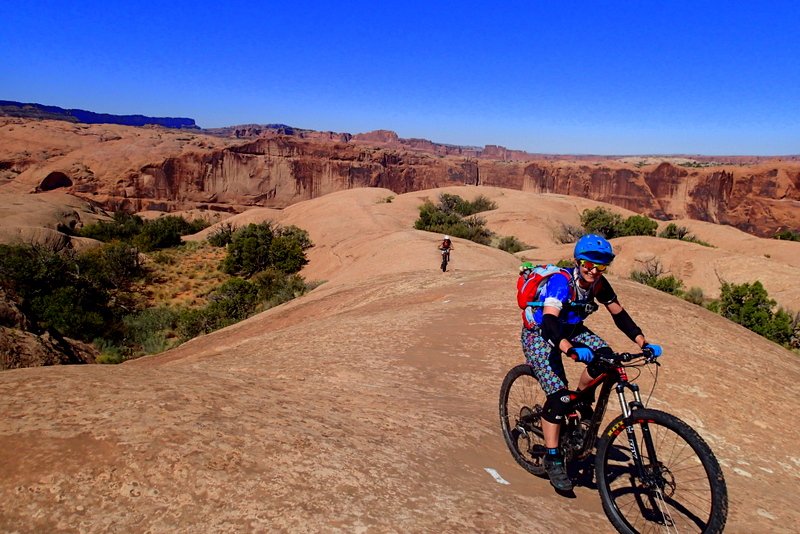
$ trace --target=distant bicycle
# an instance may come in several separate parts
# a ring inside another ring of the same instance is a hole
[[[571,393],[571,409],[562,426],[559,446],[567,463],[588,458],[596,445],[594,471],[604,511],[615,528],[623,534],[653,531],[715,533],[722,532],[727,519],[728,503],[726,484],[719,464],[710,448],[694,429],[678,418],[662,411],[644,408],[637,385],[628,378],[627,370],[657,363],[653,352],[646,350],[638,354],[614,353],[610,356],[597,355],[605,370],[582,391]],[[500,390],[499,411],[504,439],[517,463],[532,474],[546,477],[543,461],[546,452],[540,420],[545,397],[528,363],[514,366],[505,376]],[[613,388],[616,393],[623,413],[611,421],[598,437],[598,432]],[[593,413],[590,406],[599,385],[600,393]],[[634,400],[627,402],[626,389],[632,392]]]
[[[441,266],[441,271],[446,272],[450,257],[450,249],[444,249],[440,251],[442,255]]]
[[[442,272],[445,272],[450,258],[450,252],[453,247],[452,241],[449,235],[444,235],[442,240],[438,248],[441,252],[442,256],[441,267]]]

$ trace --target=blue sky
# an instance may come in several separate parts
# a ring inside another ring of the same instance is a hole
[[[651,1],[606,2],[598,1],[415,2],[168,1],[156,2],[25,1],[0,4],[0,99],[34,102],[105,113],[192,117],[203,128],[249,123],[283,123],[302,128],[356,133],[389,128],[402,137],[420,137],[443,143],[482,146],[490,143],[533,152],[587,154],[641,154],[780,155],[800,153],[800,11],[793,2]]]

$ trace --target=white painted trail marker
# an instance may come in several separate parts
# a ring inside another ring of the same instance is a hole
[[[495,469],[491,468],[485,468],[485,471],[491,475],[496,481],[496,482],[500,484],[509,485],[510,483],[503,478]]]

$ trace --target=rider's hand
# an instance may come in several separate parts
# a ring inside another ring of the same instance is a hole
[[[587,364],[592,362],[594,358],[594,354],[592,350],[588,348],[584,347],[572,347],[567,351],[567,355],[576,360]]]
[[[662,356],[661,355],[663,351],[661,346],[656,344],[647,343],[642,347],[644,351],[648,351],[647,350],[651,351],[653,356],[656,357]]]

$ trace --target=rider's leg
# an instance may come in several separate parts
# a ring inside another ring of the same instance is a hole
[[[538,381],[548,398],[543,409],[541,423],[547,450],[543,460],[543,464],[553,486],[560,491],[568,491],[572,489],[572,483],[567,473],[563,458],[559,452],[558,445],[560,430],[560,420],[557,416],[559,412],[565,412],[560,398],[566,395],[567,381],[563,367],[560,351],[550,346],[544,339],[539,328],[527,329],[523,327],[521,335],[522,348],[528,362],[531,366]]]
[[[582,326],[579,332],[571,338],[570,342],[577,346],[584,346],[590,348],[596,355],[606,353],[610,355],[612,351],[606,342],[596,334],[584,326]],[[582,390],[586,388],[593,378],[599,376],[602,371],[600,367],[594,364],[588,364],[581,374],[578,386],[578,390]]]

